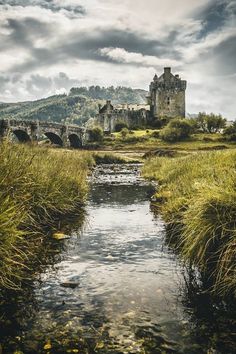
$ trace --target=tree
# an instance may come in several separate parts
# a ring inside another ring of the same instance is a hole
[[[225,128],[223,132],[224,137],[228,140],[232,141],[236,141],[236,121],[234,121],[232,125]]]
[[[196,119],[197,125],[200,130],[207,133],[216,133],[220,131],[221,129],[225,128],[226,124],[226,119],[223,118],[220,114],[218,115],[212,114],[214,113],[207,114],[204,112],[199,112],[198,116]]]
[[[190,121],[186,119],[185,119],[178,118],[170,120],[170,121],[165,128],[164,128],[160,131],[160,135],[161,139],[165,141],[170,142],[180,141],[185,139],[188,138],[193,131],[193,127]]]

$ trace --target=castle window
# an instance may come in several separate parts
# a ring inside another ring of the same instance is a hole
[[[167,97],[167,105],[171,104],[170,103],[170,97]]]

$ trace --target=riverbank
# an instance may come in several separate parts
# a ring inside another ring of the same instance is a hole
[[[20,292],[7,291],[4,301],[0,301],[0,347],[4,353],[49,353],[53,354],[76,353],[141,353],[145,354],[180,353],[202,354],[203,352],[232,353],[234,349],[229,321],[234,316],[225,312],[213,312],[210,302],[201,303],[191,302],[191,313],[183,279],[184,270],[177,258],[164,244],[165,232],[165,224],[161,217],[154,218],[150,206],[150,183],[140,177],[140,164],[119,164],[104,164],[96,166],[89,178],[90,186],[86,206],[86,222],[83,227],[72,225],[67,239],[49,242],[47,253],[51,254],[50,262],[46,262],[38,281],[33,278],[30,285],[26,284]],[[204,316],[201,316],[201,307],[204,307]]]
[[[60,150],[31,146],[10,144],[5,142],[0,145],[0,260],[0,287],[15,289],[19,287],[24,276],[25,272],[34,259],[37,248],[41,246],[44,238],[44,234],[43,227],[51,225],[55,216],[64,215],[81,211],[88,189],[86,177],[90,166],[95,162],[90,153],[84,152]]]
[[[143,177],[159,181],[159,187],[154,199],[156,208],[161,212],[166,222],[170,241],[178,251],[184,260],[199,269],[209,288],[213,293],[224,297],[236,295],[236,263],[235,258],[236,252],[235,245],[236,223],[235,219],[236,207],[235,173],[236,163],[236,153],[233,149],[227,151],[201,152],[183,157],[172,158],[158,157],[147,160],[143,169]]]
[[[105,136],[98,149],[113,151],[117,150],[120,151],[133,151],[146,152],[151,150],[162,149],[188,152],[190,153],[195,151],[221,149],[226,149],[235,148],[235,142],[230,142],[223,137],[220,133],[211,134],[207,133],[200,133],[194,134],[190,137],[181,141],[173,142],[172,143],[163,141],[160,137],[159,130],[148,129],[146,130],[135,130],[131,131],[124,137],[121,133],[112,133],[111,135]]]
[[[86,222],[75,224],[73,220],[70,225],[54,230],[63,230],[67,237],[59,241],[49,237],[44,238],[43,249],[38,250],[38,242],[33,249],[31,243],[27,243],[41,261],[40,268],[34,262],[28,281],[23,283],[20,291],[5,290],[1,292],[0,305],[0,349],[5,353],[50,353],[55,354],[77,352],[85,354],[98,352],[105,353],[144,353],[148,354],[169,353],[234,353],[234,312],[213,304],[209,295],[195,293],[195,297],[188,291],[189,285],[185,278],[185,269],[172,250],[165,246],[166,231],[165,224],[159,214],[155,218],[150,207],[150,195],[152,184],[140,177],[140,164],[121,164],[119,159],[117,164],[102,164],[93,168],[88,179],[90,186],[86,204]],[[66,155],[64,163],[72,151],[54,150],[52,154]],[[107,162],[107,155],[103,161]]]

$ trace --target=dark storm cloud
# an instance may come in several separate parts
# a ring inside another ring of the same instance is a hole
[[[30,80],[29,78],[26,82],[26,87],[29,92],[35,91],[35,87],[38,90],[45,90],[49,88],[47,87],[50,87],[52,83],[52,78],[42,76],[42,75],[37,74],[35,75],[31,75]]]
[[[32,6],[37,6],[50,10],[54,12],[58,12],[62,10],[75,15],[84,15],[86,11],[85,11],[84,7],[83,7],[79,5],[60,5],[52,0],[0,0],[0,5],[19,6],[23,7]]]
[[[214,49],[212,54],[214,55],[216,66],[220,75],[231,75],[236,73],[236,66],[235,62],[236,54],[236,35],[229,38],[216,47]]]
[[[113,47],[122,48],[128,52],[137,53],[144,55],[157,56],[161,58],[164,57],[174,58],[179,57],[179,53],[169,45],[168,41],[164,43],[158,40],[151,40],[140,36],[134,33],[120,30],[114,30],[112,29],[100,31],[99,29],[92,34],[86,33],[75,33],[74,36],[69,38],[67,42],[62,43],[55,49],[59,57],[62,53],[66,53],[67,57],[78,58],[85,60],[93,60],[116,63],[117,60],[102,56],[99,49]]]
[[[73,86],[75,85],[79,85],[79,81],[78,80],[69,78],[67,74],[63,72],[60,72],[58,76],[54,77],[54,82],[57,88],[58,87],[63,87],[67,89],[69,89]]]
[[[48,77],[37,74],[29,76],[31,77],[26,81],[26,88],[31,92],[35,93],[48,91],[49,90],[53,87],[58,88],[56,89],[64,88],[65,90],[69,90],[73,85],[77,85],[79,84],[78,80],[73,79],[69,78],[67,74],[63,72],[61,72],[56,76],[52,77]]]
[[[89,36],[85,34],[86,38],[82,42],[84,50],[93,48],[96,49],[107,47],[117,47],[125,49],[127,51],[140,53],[144,55],[158,55],[162,57],[168,55],[170,58],[178,55],[177,51],[170,47],[170,42],[167,37],[164,42],[157,39],[153,40],[148,39],[134,33],[126,31],[109,29],[110,30],[98,32],[98,34],[93,36]]]
[[[10,43],[16,42],[16,46],[20,44],[30,50],[31,54],[31,59],[21,65],[17,65],[10,70],[24,72],[47,65],[52,65],[63,60],[74,58],[85,60],[91,60],[116,63],[116,60],[107,57],[100,54],[99,50],[102,48],[113,47],[123,48],[128,52],[140,53],[144,55],[158,56],[159,58],[166,57],[176,59],[180,59],[180,54],[172,48],[172,42],[176,36],[168,36],[164,43],[158,40],[151,40],[141,37],[134,33],[120,30],[104,30],[98,29],[91,34],[89,32],[75,32],[62,39],[58,40],[57,44],[50,48],[36,48],[32,46],[32,42],[26,33],[31,33],[31,24],[29,19],[22,22],[10,21],[9,26],[14,30],[10,35]],[[33,30],[36,30],[38,36],[49,36],[55,29],[38,22],[34,23],[32,19]]]
[[[232,75],[236,73],[235,59],[236,55],[236,30],[235,32],[236,24],[236,0],[212,0],[197,16],[202,19],[202,29],[196,36],[195,43],[199,42],[200,43],[205,41],[206,45],[203,51],[200,51],[198,57],[198,61],[204,63],[209,63],[214,59],[214,65],[210,64],[209,67],[209,73],[215,71],[217,75]],[[219,42],[212,46],[212,41],[219,36]],[[193,62],[197,59],[193,58]]]
[[[2,44],[0,47],[0,51],[3,51],[7,49],[11,49],[13,47],[22,47],[28,50],[29,49],[34,47],[34,43],[37,38],[47,37],[50,33],[52,29],[52,26],[46,23],[41,22],[41,21],[34,18],[27,17],[21,20],[17,20],[12,18],[7,19],[7,23],[3,27],[8,30],[9,30],[10,34],[1,35],[0,39]]]
[[[236,15],[236,2],[231,0],[213,0],[200,12],[196,18],[202,22],[202,29],[198,34],[197,38],[200,39],[207,36],[208,34],[220,29],[223,28],[229,19]]]

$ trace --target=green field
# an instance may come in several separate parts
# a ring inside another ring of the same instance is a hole
[[[114,150],[137,150],[146,152],[146,151],[158,149],[164,149],[186,151],[195,151],[209,149],[232,148],[236,147],[235,143],[224,141],[221,134],[194,134],[188,139],[184,140],[180,142],[170,143],[165,142],[157,137],[153,137],[153,134],[158,134],[158,130],[146,129],[148,130],[134,130],[129,133],[124,139],[120,133],[112,133],[111,136],[105,136],[103,144],[101,145],[101,149]]]

